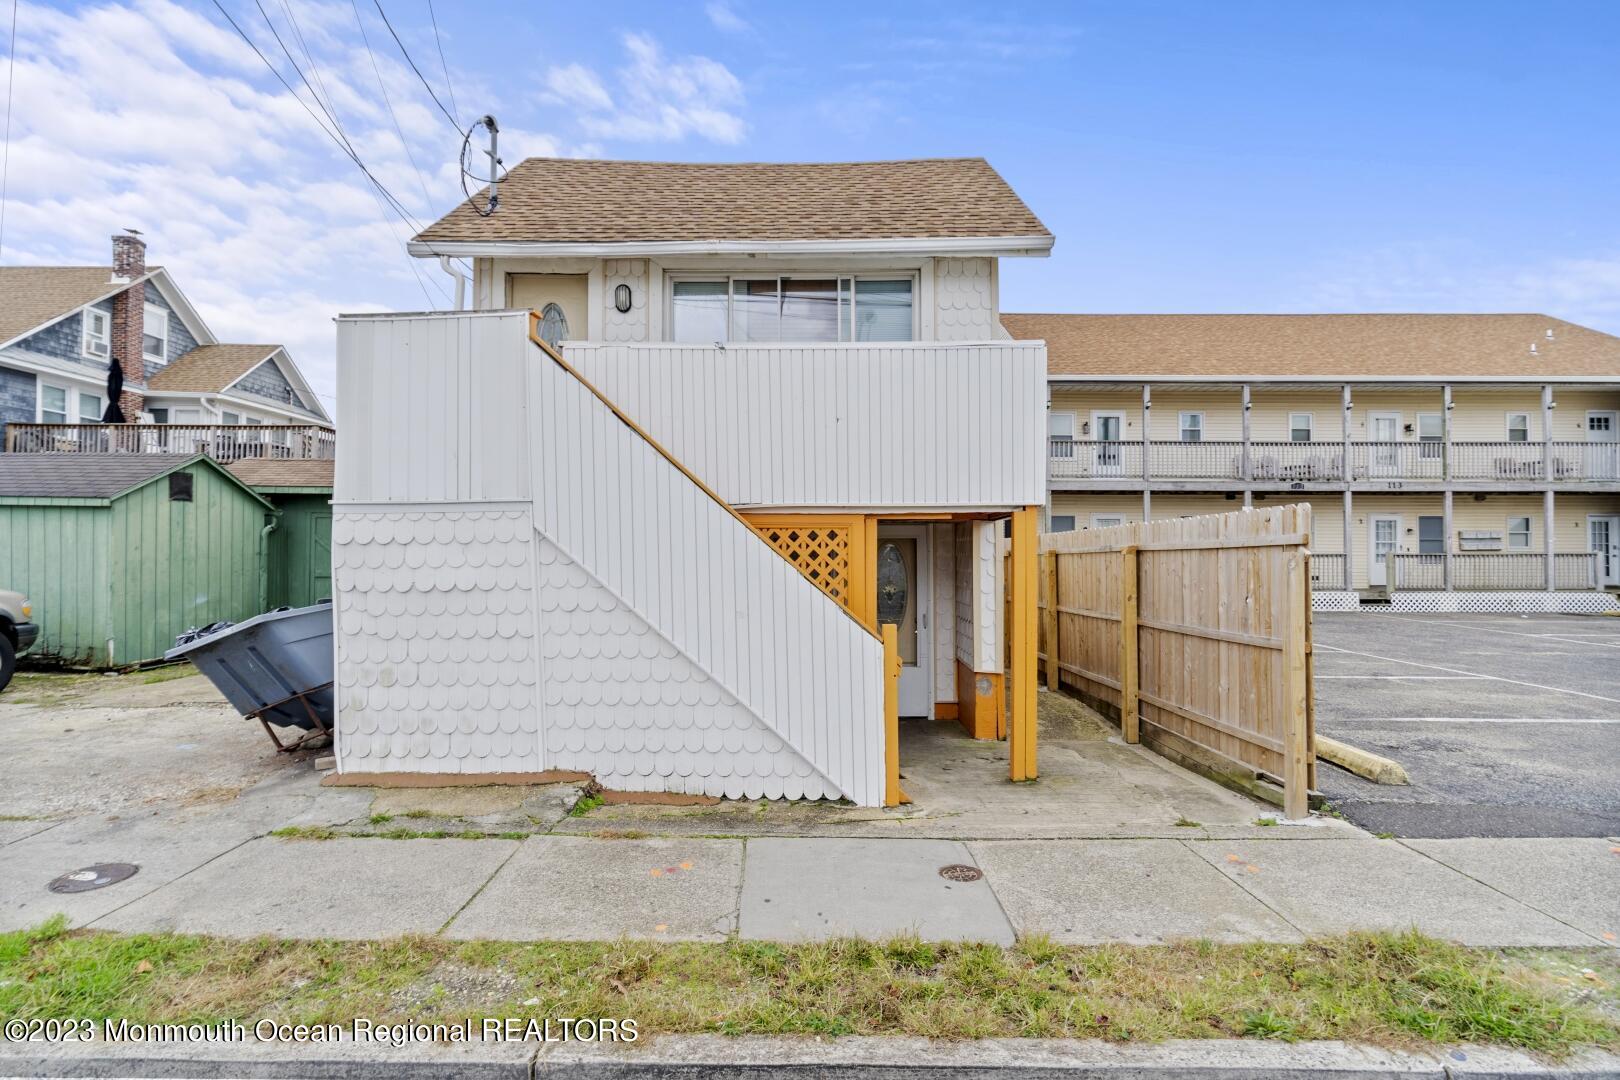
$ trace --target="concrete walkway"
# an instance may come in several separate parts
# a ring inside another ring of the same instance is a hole
[[[1477,945],[1614,946],[1620,933],[1620,842],[1598,839],[1393,841],[1342,829],[1275,826],[1250,839],[971,840],[843,837],[530,836],[524,839],[284,839],[267,832],[330,816],[336,798],[363,814],[370,791],[330,790],[277,778],[220,807],[55,823],[7,822],[0,850],[0,929],[27,928],[60,911],[75,925],[114,930],[366,939],[413,933],[500,939],[805,940],[849,935],[1012,942],[1016,936],[1041,932],[1060,942],[1290,941],[1357,928],[1417,927],[1431,935]],[[60,896],[46,886],[63,873],[106,861],[139,864],[134,877],[95,891]]]

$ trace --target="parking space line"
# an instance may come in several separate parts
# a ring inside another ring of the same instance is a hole
[[[1463,723],[1531,724],[1620,724],[1620,717],[1602,718],[1462,717],[1443,717],[1423,716],[1419,717],[1355,717],[1334,719],[1333,723],[1404,723],[1408,722]]]
[[[1370,617],[1418,624],[1426,626],[1459,629],[1464,627],[1498,634],[1531,638],[1544,641],[1558,640],[1581,644],[1612,648],[1620,648],[1620,641],[1594,641],[1576,637],[1568,637],[1553,633],[1535,634],[1518,631],[1510,631],[1476,622],[1462,622],[1439,619],[1423,619],[1373,613],[1369,613]]]
[[[1467,675],[1482,679],[1500,682],[1607,702],[1620,704],[1620,698],[1616,698],[1486,674],[1469,672],[1463,669],[1457,669],[1361,652],[1328,645],[1318,641],[1313,644],[1313,648],[1411,666],[1456,675]]]
[[[1330,679],[1344,679],[1418,681],[1460,681],[1483,680],[1485,676],[1465,675],[1399,675],[1377,674],[1349,674],[1327,675],[1318,674],[1313,677],[1317,680]]]

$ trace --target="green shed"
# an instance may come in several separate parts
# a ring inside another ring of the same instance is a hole
[[[41,634],[26,659],[89,668],[122,666],[159,659],[183,630],[221,620],[239,621],[266,610],[270,574],[269,539],[280,517],[271,503],[206,455],[76,454],[0,454],[0,582],[29,596]]]
[[[242,459],[230,465],[230,472],[277,508],[281,515],[277,529],[270,535],[270,555],[268,607],[301,607],[332,597],[331,538],[332,513],[331,504],[334,463],[331,459]]]

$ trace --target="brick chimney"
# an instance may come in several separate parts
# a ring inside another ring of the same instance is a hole
[[[145,282],[139,282],[114,297],[111,324],[111,357],[123,370],[124,387],[119,404],[127,422],[136,422],[144,408],[144,398],[140,390],[146,385],[143,352]],[[145,244],[137,235],[125,234],[112,236],[113,277],[132,281],[145,276]]]

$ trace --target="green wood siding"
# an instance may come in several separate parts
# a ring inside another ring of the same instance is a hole
[[[105,663],[105,646],[110,633],[110,597],[108,588],[109,526],[112,514],[105,504],[80,500],[60,500],[60,507],[47,499],[27,499],[0,504],[0,587],[22,591],[32,603],[34,620],[41,628],[40,636],[26,657],[76,666],[99,666]]]
[[[332,596],[330,539],[332,514],[329,493],[317,494],[269,495],[281,513],[277,529],[271,534],[269,606],[306,606]]]
[[[115,499],[111,511],[111,629],[114,642],[113,664],[129,664],[161,657],[182,630],[220,620],[239,621],[261,612],[261,532],[271,511],[232,480],[208,465],[194,464],[184,469],[194,476],[193,502],[170,501],[168,478],[161,478]]]

